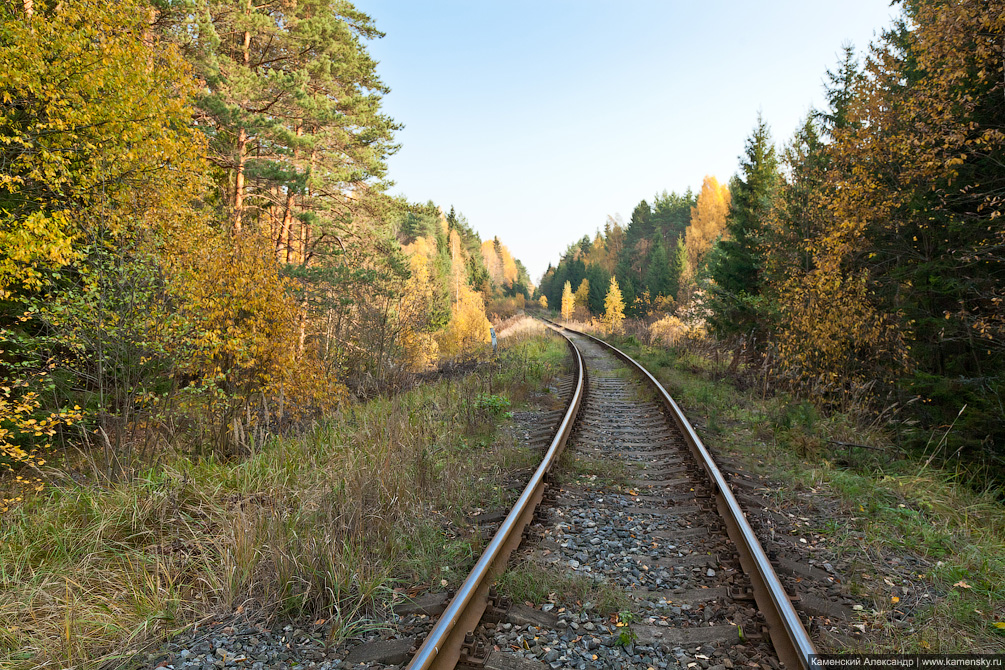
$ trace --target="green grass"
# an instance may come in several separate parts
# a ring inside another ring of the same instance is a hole
[[[497,430],[510,408],[523,407],[567,366],[564,341],[537,331],[501,340],[498,360],[464,376],[442,379],[401,394],[350,406],[300,436],[273,438],[257,446],[249,457],[224,461],[165,451],[158,466],[129,481],[108,486],[52,471],[53,485],[0,519],[0,667],[95,667],[144,649],[197,622],[245,611],[266,618],[325,618],[332,622],[328,635],[336,642],[370,624],[369,619],[390,601],[397,585],[456,586],[479,553],[484,540],[466,518],[478,509],[508,506],[513,496],[509,474],[532,463],[535,456]]]
[[[618,487],[626,485],[628,472],[625,462],[607,458],[593,457],[578,453],[573,450],[567,449],[560,455],[558,465],[554,471],[555,483],[561,486],[566,486],[578,483],[586,483],[594,487]]]
[[[564,606],[592,602],[600,614],[607,615],[630,609],[631,601],[626,591],[617,584],[611,584],[582,575],[573,574],[555,566],[546,566],[531,560],[524,560],[512,565],[502,574],[497,582],[497,590],[515,602],[529,602],[533,604],[552,602]]]
[[[993,491],[976,492],[963,483],[958,473],[938,470],[893,449],[892,438],[881,427],[863,422],[861,413],[833,413],[828,415],[807,402],[765,389],[761,383],[741,385],[727,375],[728,356],[717,363],[710,357],[685,349],[659,349],[612,337],[612,342],[652,371],[676,399],[707,444],[742,459],[749,471],[765,473],[780,486],[773,494],[779,502],[800,503],[800,495],[810,490],[833,502],[839,511],[814,530],[825,537],[831,549],[852,560],[856,568],[847,578],[853,594],[868,605],[861,614],[869,629],[870,650],[889,652],[1005,652],[1005,636],[996,623],[1005,622],[1005,509]],[[895,623],[893,595],[907,601],[898,584],[890,588],[881,570],[886,559],[911,555],[920,559],[920,567],[907,576],[911,593],[922,587],[934,597],[911,604],[914,621],[906,627]],[[835,445],[833,441],[869,445],[877,449],[847,448]]]

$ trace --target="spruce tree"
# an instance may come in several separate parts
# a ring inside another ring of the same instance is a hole
[[[646,275],[645,285],[653,300],[658,296],[670,296],[675,298],[675,291],[673,286],[674,280],[667,252],[661,237],[657,236],[649,261],[649,265]]]
[[[711,277],[713,281],[711,307],[713,314],[710,320],[713,329],[721,335],[740,333],[751,338],[765,326],[760,296],[763,282],[762,273],[764,258],[762,234],[781,183],[778,161],[768,126],[759,114],[756,128],[746,143],[745,153],[741,158],[741,172],[731,180],[730,189],[732,196],[724,239],[720,240],[709,264]]]
[[[686,271],[687,263],[687,252],[683,234],[677,240],[670,268],[669,293],[675,300],[678,300],[678,294]]]

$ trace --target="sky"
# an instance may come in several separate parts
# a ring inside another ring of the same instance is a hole
[[[366,43],[382,80],[392,90],[384,99],[383,111],[405,127],[395,135],[402,148],[388,160],[391,194],[461,212],[484,240],[497,236],[526,265],[535,283],[569,244],[602,228],[609,214],[628,220],[636,204],[663,191],[699,190],[705,174],[726,182],[737,170],[744,144],[761,112],[779,146],[790,138],[812,107],[823,107],[826,69],[835,70],[844,43],[852,43],[860,55],[898,13],[886,0],[731,2],[609,0],[355,0],[355,6],[372,17],[386,37]]]

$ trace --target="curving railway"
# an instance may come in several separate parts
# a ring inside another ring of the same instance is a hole
[[[693,664],[694,670],[710,667],[810,668],[814,648],[791,601],[721,471],[673,399],[648,371],[608,343],[549,322],[569,343],[576,373],[565,385],[569,403],[541,463],[473,569],[406,667],[415,670],[430,668],[662,668]],[[536,562],[624,593],[627,608],[620,617],[602,617],[590,602],[569,602],[535,610],[497,597],[491,587],[516,550],[521,561]],[[620,473],[617,487],[596,475],[549,487],[560,455],[567,448],[574,458]]]

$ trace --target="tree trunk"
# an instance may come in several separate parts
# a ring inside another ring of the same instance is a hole
[[[245,174],[245,166],[246,160],[245,153],[247,142],[247,133],[245,129],[241,128],[238,135],[237,152],[238,156],[237,161],[237,168],[234,203],[234,224],[233,229],[235,234],[240,234],[242,227],[242,221],[244,202]]]
[[[286,202],[284,216],[280,233],[276,246],[277,260],[283,261],[282,247],[285,246],[285,263],[292,263],[292,247],[290,239],[295,195],[293,191],[287,187]],[[299,147],[294,146],[294,165],[295,167],[299,156]],[[302,125],[297,125],[296,132],[297,137],[303,136],[303,129]]]
[[[237,146],[237,169],[234,205],[234,234],[241,233],[244,202],[246,148],[248,137],[246,129],[242,127],[239,131]],[[243,32],[242,49],[244,66],[248,67],[250,60],[250,42],[251,36],[249,31]]]

